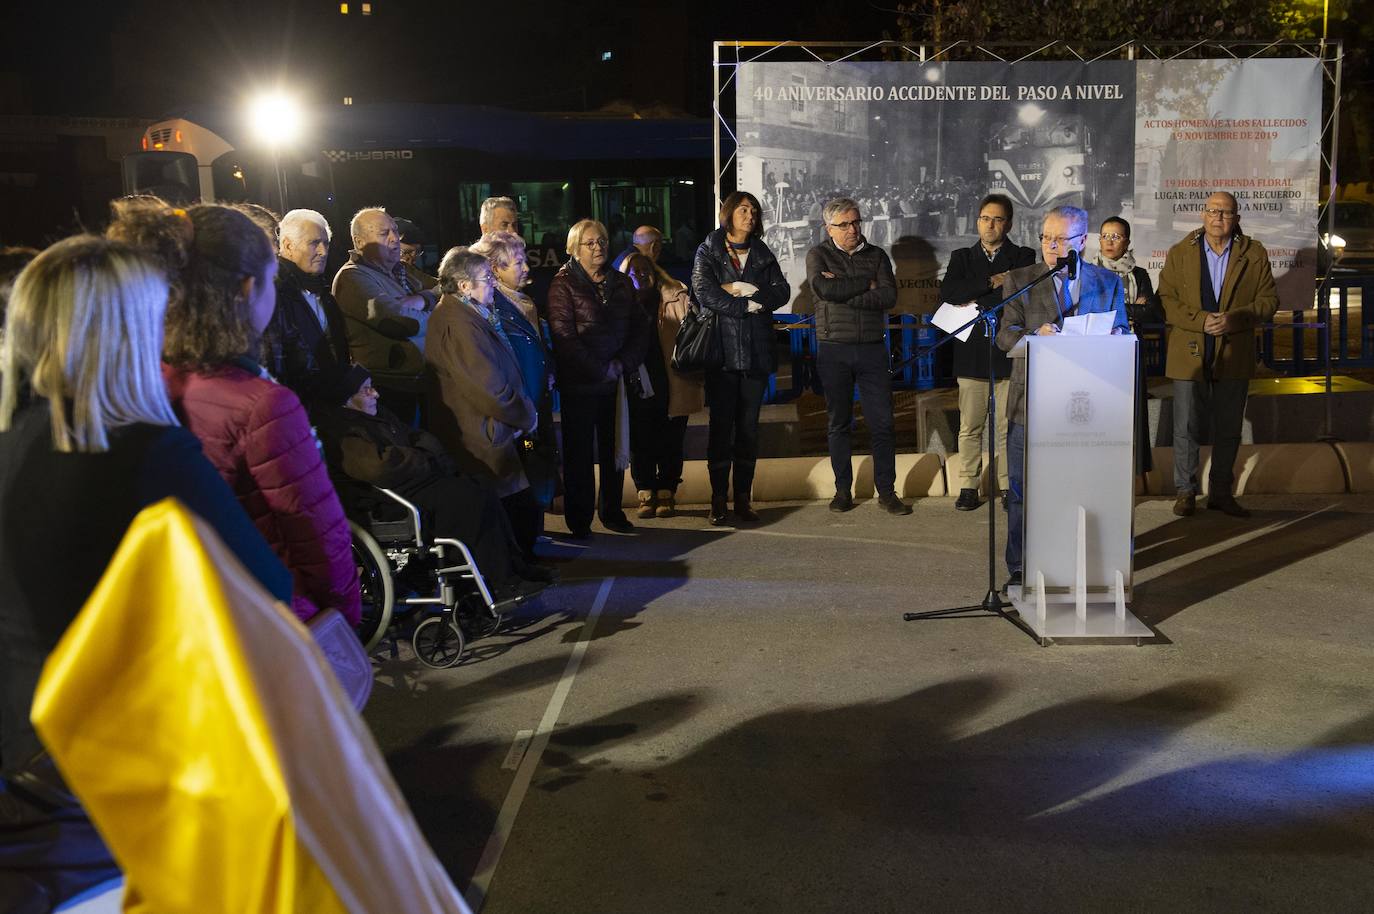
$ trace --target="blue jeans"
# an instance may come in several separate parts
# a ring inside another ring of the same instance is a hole
[[[1008,524],[1005,558],[1008,571],[1012,573],[1022,571],[1023,545],[1024,500],[1025,426],[1014,421],[1009,424],[1007,439],[1007,455],[1009,486],[1007,498]]]

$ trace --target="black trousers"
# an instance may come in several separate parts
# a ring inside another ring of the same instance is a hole
[[[529,487],[500,499],[502,506],[509,521],[510,529],[522,557],[527,563],[535,560],[534,546],[537,538],[542,531],[543,509]]]
[[[668,394],[666,388],[648,399],[629,395],[630,418],[631,474],[637,490],[662,490],[675,491],[682,481],[685,436],[688,423],[688,416],[669,417],[668,412]]]
[[[746,500],[750,497],[758,453],[760,411],[767,384],[767,375],[717,368],[706,371],[705,390],[709,410],[708,465],[713,497],[724,498],[730,491],[730,477],[732,466],[734,471],[733,492]]]
[[[821,342],[818,347],[817,370],[824,390],[828,415],[828,446],[837,492],[849,493],[852,488],[852,434],[854,389],[857,383],[865,421],[870,431],[875,488],[880,496],[895,492],[895,438],[888,351],[885,343],[856,344]]]
[[[565,519],[572,533],[588,530],[595,512],[604,521],[625,519],[622,501],[624,471],[615,468],[615,441],[616,391],[604,393],[563,392],[561,396],[561,427],[563,439]],[[594,467],[600,465],[600,489],[598,493]]]
[[[484,577],[495,584],[503,583],[513,578],[512,551],[517,548],[520,536],[505,500],[498,498],[490,484],[473,476],[438,476],[431,480],[402,494],[430,516],[428,536],[459,539],[468,547]]]

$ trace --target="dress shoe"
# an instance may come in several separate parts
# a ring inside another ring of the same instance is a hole
[[[1003,511],[1005,512],[1009,511],[1009,489],[1002,489],[1000,492],[1001,506]]]
[[[981,504],[976,489],[968,488],[961,488],[960,493],[955,503],[956,510],[963,511],[970,511],[978,509]]]
[[[656,517],[657,500],[656,493],[650,490],[637,490],[638,504],[637,517],[641,519],[646,519]]]
[[[840,513],[846,512],[852,509],[854,505],[851,493],[847,491],[842,492],[837,492],[829,504],[829,510],[833,512]]]
[[[1247,518],[1251,516],[1251,512],[1239,504],[1231,494],[1209,496],[1207,504],[1207,510],[1219,510],[1229,516],[1239,518]]]
[[[1015,570],[1010,573],[1008,578],[1000,590],[1005,593],[1013,586],[1021,586],[1023,581],[1023,573],[1019,570]]]
[[[1173,507],[1173,513],[1177,516],[1184,517],[1191,516],[1195,513],[1196,507],[1196,498],[1195,494],[1189,493],[1182,493],[1178,495]]]
[[[712,496],[709,521],[712,526],[725,526],[728,522],[728,516],[727,499],[723,496]]]
[[[878,501],[879,505],[890,514],[901,516],[912,514],[912,508],[900,500],[894,491],[880,495]]]
[[[738,519],[747,522],[758,522],[760,518],[759,514],[752,509],[749,499],[745,497],[736,496],[734,503],[734,513]]]
[[[557,572],[550,568],[536,563],[517,558],[512,561],[512,568],[516,575],[526,580],[548,583],[555,583],[558,579]]]
[[[675,512],[675,490],[658,490],[657,494],[655,514],[659,518],[668,518],[674,516]]]
[[[625,534],[632,533],[636,527],[623,515],[602,520],[602,525],[608,530],[616,533]]]
[[[587,540],[591,535],[591,531],[589,527],[577,527],[570,529],[567,538],[575,540]]]

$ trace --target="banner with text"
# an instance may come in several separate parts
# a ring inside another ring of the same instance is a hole
[[[1015,204],[1012,240],[1037,249],[1041,217],[1047,210],[1067,203],[1089,211],[1091,230],[1084,257],[1097,257],[1097,229],[1104,218],[1121,215],[1132,224],[1134,258],[1157,278],[1167,248],[1201,223],[1201,205],[1211,191],[1224,190],[1237,196],[1244,230],[1268,248],[1284,308],[1311,307],[1315,273],[1320,145],[1321,64],[1309,59],[1066,62],[824,63],[752,63],[739,66],[736,84],[737,187],[755,194],[764,205],[765,237],[794,287],[793,311],[806,314],[813,306],[805,275],[805,251],[825,238],[819,213],[826,199],[844,194],[860,202],[866,239],[889,250],[897,270],[900,312],[931,312],[939,305],[938,283],[952,250],[976,243],[977,202],[990,191],[1005,193]]]

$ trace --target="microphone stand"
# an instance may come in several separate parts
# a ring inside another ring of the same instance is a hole
[[[996,429],[995,376],[993,359],[997,322],[997,317],[1008,303],[1027,294],[1033,288],[1055,275],[1069,265],[1067,259],[1061,259],[1057,264],[994,306],[980,313],[944,338],[916,353],[891,370],[894,375],[915,359],[931,353],[957,338],[958,334],[980,322],[984,322],[988,348],[988,395],[987,416],[984,427],[989,430],[989,463],[994,472],[996,467]],[[1011,604],[1003,600],[996,584],[996,521],[995,498],[989,498],[987,502],[989,522],[987,555],[988,569],[988,588],[981,603],[923,612],[907,612],[903,614],[904,621],[918,621],[986,615],[996,615],[1008,621],[1033,638],[1038,637],[1017,614],[1006,612]]]

